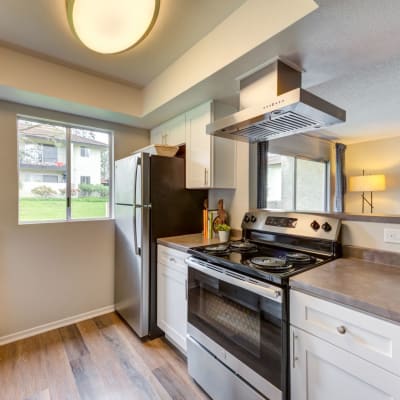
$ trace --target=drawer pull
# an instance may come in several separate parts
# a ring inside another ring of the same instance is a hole
[[[176,259],[172,257],[171,258],[170,256],[169,261],[172,262],[176,263]]]
[[[337,327],[337,332],[342,335],[344,335],[346,332],[347,331],[345,326],[341,326]]]

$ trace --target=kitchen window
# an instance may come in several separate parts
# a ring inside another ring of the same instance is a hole
[[[60,123],[54,123],[49,121],[18,117],[17,123],[18,127],[19,192],[19,223],[24,223],[96,219],[109,218],[111,214],[111,186],[112,145],[113,135],[110,131]]]
[[[295,156],[290,156],[272,153],[268,153],[267,170],[267,183],[266,187],[267,209],[274,209],[304,211],[319,212],[323,212],[327,211],[328,197],[329,165],[329,161],[308,159]]]

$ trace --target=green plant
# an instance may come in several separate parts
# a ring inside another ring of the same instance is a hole
[[[93,193],[94,189],[94,185],[90,184],[79,184],[79,192],[82,197],[87,197],[91,195]]]
[[[82,197],[87,197],[91,196],[98,197],[107,197],[109,194],[109,187],[101,184],[79,184],[79,192]]]
[[[44,185],[33,188],[31,191],[33,194],[41,198],[45,198],[46,199],[53,196],[57,195],[57,192],[50,187],[46,186],[47,185]]]
[[[109,187],[101,184],[97,184],[96,186],[95,184],[94,192],[99,193],[97,194],[101,197],[107,197],[109,194]]]
[[[219,231],[230,231],[231,229],[231,227],[229,225],[225,224],[217,224],[215,227],[216,230]]]

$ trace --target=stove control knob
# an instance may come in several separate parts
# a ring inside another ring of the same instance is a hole
[[[245,223],[249,223],[250,221],[250,217],[247,215],[245,215],[244,220]]]
[[[318,231],[320,227],[320,224],[315,220],[310,224],[311,228],[315,231]]]
[[[250,219],[251,222],[254,223],[258,220],[257,219],[253,214]]]
[[[332,229],[331,225],[327,222],[326,222],[320,227],[326,232],[330,232]]]

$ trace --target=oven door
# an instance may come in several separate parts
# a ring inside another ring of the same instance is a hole
[[[191,257],[186,261],[189,266],[188,281],[188,321],[195,331],[201,331],[200,337],[204,335],[207,339],[202,345],[206,347],[208,339],[210,339],[275,387],[282,391],[282,368],[284,323],[282,316],[282,290],[277,287],[253,280],[233,272]]]

